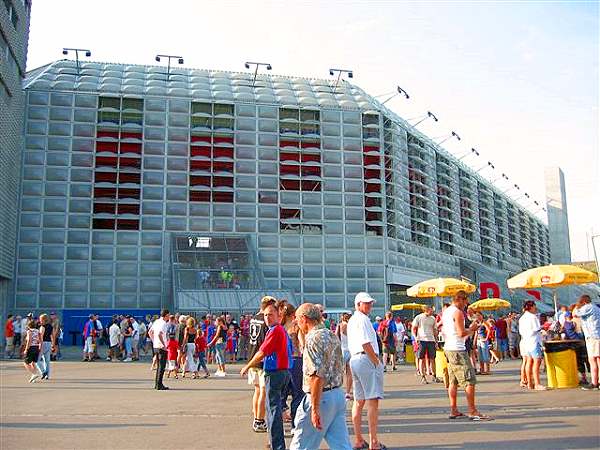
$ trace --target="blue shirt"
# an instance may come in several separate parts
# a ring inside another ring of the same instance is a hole
[[[600,339],[600,308],[592,303],[589,303],[574,309],[573,313],[582,319],[582,330],[586,338]]]

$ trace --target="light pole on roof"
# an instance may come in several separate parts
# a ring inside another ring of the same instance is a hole
[[[65,55],[68,55],[69,52],[74,52],[75,54],[76,59],[77,75],[79,76],[80,75],[80,71],[79,52],[84,53],[85,57],[91,57],[91,50],[87,49],[77,48],[63,48],[62,52],[64,56]]]
[[[407,92],[399,86],[397,86],[396,92],[388,98],[383,102],[381,104],[383,105],[393,98],[400,94],[404,95],[405,98],[408,99],[410,98]]]
[[[155,57],[155,61],[157,62],[161,62],[161,58],[167,58],[167,81],[169,81],[170,77],[171,60],[177,60],[177,63],[181,65],[184,64],[184,60],[182,56],[172,55],[161,54],[157,54]]]
[[[430,111],[427,111],[427,112],[418,122],[413,125],[412,124],[413,128],[415,128],[421,123],[429,118],[431,118],[436,122],[438,122],[438,118]]]
[[[343,73],[346,73],[348,78],[353,78],[353,71],[348,69],[344,69],[330,68],[329,71],[330,76],[334,76],[336,72],[338,75],[333,90],[334,95],[335,93],[341,77]]]
[[[251,66],[255,66],[255,69],[252,84],[253,88],[255,86],[258,70],[260,66],[265,66],[266,70],[268,71],[272,70],[272,67],[270,63],[256,62],[251,62],[249,61],[244,63],[244,65],[246,69],[250,69]]]
[[[440,145],[445,142],[451,138],[455,138],[459,141],[461,141],[461,139],[459,135],[454,131],[450,131],[452,132],[441,141],[436,144]]]

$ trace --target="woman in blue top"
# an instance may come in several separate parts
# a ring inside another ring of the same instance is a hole
[[[488,375],[490,366],[490,345],[488,324],[484,322],[482,316],[479,312],[476,317],[481,324],[477,330],[476,337],[476,344],[479,363],[480,368],[479,373],[481,375]]]

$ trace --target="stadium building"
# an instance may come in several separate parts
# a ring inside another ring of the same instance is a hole
[[[25,81],[25,138],[20,207],[14,310],[138,310],[155,310],[164,305],[180,311],[255,311],[259,296],[268,293],[293,300],[321,302],[330,310],[352,308],[355,293],[366,290],[377,299],[377,312],[402,298],[407,286],[434,276],[465,276],[475,282],[504,284],[508,275],[549,261],[548,227],[422,133],[355,85],[328,80],[254,74],[161,67],[61,60],[29,72]]]

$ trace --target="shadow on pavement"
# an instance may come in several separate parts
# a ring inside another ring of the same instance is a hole
[[[120,428],[141,427],[162,427],[167,426],[164,424],[142,424],[128,423],[124,424],[120,423],[119,424],[101,423],[94,424],[86,423],[29,423],[1,423],[0,428],[32,429],[86,429]]]

